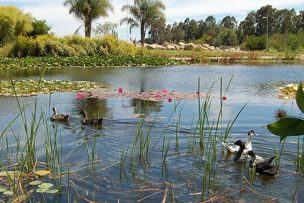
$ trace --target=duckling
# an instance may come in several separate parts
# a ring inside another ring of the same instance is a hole
[[[252,130],[247,133],[248,137],[246,142],[245,144],[245,148],[243,152],[243,153],[247,154],[248,152],[248,151],[252,150],[252,140],[256,134],[254,134],[256,133]],[[222,144],[227,151],[227,152],[232,153],[236,153],[238,152],[240,148],[239,146],[235,146],[228,144],[224,142],[222,142]]]
[[[59,114],[57,111],[56,107],[53,107],[53,115],[51,116],[51,120],[52,122],[57,121],[59,121],[68,122],[70,117],[69,115]]]
[[[261,175],[273,176],[277,175],[278,171],[276,167],[277,166],[271,165],[275,157],[272,157],[266,160],[262,161],[257,161],[256,158],[257,155],[252,151],[249,151],[248,154],[249,155],[251,160],[250,160],[249,164],[250,168],[253,168],[255,166],[256,173],[260,174]]]
[[[81,115],[83,116],[82,120],[82,124],[85,125],[101,126],[103,121],[103,118],[90,118],[90,120],[87,116],[87,112],[85,111],[81,111],[80,114]]]

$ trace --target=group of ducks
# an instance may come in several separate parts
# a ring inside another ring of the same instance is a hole
[[[268,159],[264,159],[263,157],[257,155],[253,152],[252,145],[252,139],[256,136],[255,132],[252,130],[247,133],[248,137],[246,143],[245,143],[241,140],[235,141],[234,145],[230,145],[224,142],[222,142],[223,147],[227,150],[228,153],[230,153],[234,154],[234,161],[243,161],[250,160],[249,163],[249,167],[251,168],[255,168],[256,173],[260,174],[261,175],[274,176],[278,174],[277,168],[274,164],[273,166],[272,163],[275,158],[276,157],[272,157]]]
[[[234,154],[234,157],[233,161],[245,161],[250,159],[249,164],[250,168],[255,168],[256,173],[263,175],[274,176],[278,173],[276,166],[272,165],[272,163],[275,157],[272,157],[268,159],[264,159],[263,157],[257,155],[253,152],[252,145],[252,139],[256,136],[255,132],[252,130],[247,133],[248,137],[246,143],[241,140],[236,141],[232,146],[224,142],[222,142],[223,147],[230,153]],[[82,111],[79,113],[82,117],[81,121],[83,125],[101,126],[104,118],[88,118],[86,111]],[[69,122],[70,115],[58,114],[56,107],[53,107],[53,114],[51,118],[52,121],[56,121]]]
[[[88,118],[87,113],[87,112],[82,110],[79,114],[83,117],[82,118],[81,121],[83,125],[101,126],[103,121],[103,118]],[[57,107],[53,107],[53,115],[51,117],[51,121],[54,121],[69,122],[70,116],[66,114],[59,114],[56,108]]]

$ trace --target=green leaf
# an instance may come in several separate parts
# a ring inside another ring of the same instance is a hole
[[[54,185],[50,183],[43,183],[38,186],[38,187],[42,189],[49,189]]]
[[[34,181],[33,181],[28,184],[33,186],[35,185],[39,185],[43,183],[42,182],[38,180]]]
[[[291,136],[297,136],[304,135],[304,120],[297,118],[285,117],[274,123],[268,125],[267,127],[269,131],[278,136],[280,136],[280,140],[283,141],[286,137]]]
[[[300,110],[304,113],[304,94],[302,84],[302,82],[301,82],[298,88],[296,95],[296,101],[298,106]]]

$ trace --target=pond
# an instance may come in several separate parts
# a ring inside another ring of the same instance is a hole
[[[274,114],[282,106],[291,115],[300,116],[294,101],[284,101],[277,98],[277,88],[283,85],[300,81],[304,79],[304,66],[293,64],[277,64],[273,65],[214,65],[149,68],[102,68],[90,69],[72,68],[47,70],[43,77],[48,80],[69,80],[101,82],[106,84],[109,90],[117,91],[120,86],[127,92],[140,91],[164,90],[193,93],[198,91],[198,78],[200,78],[201,91],[206,93],[211,89],[212,99],[208,120],[215,125],[218,118],[220,101],[223,100],[223,116],[220,122],[216,138],[211,138],[215,144],[205,146],[215,146],[215,156],[211,175],[205,175],[209,155],[199,150],[199,133],[197,128],[198,112],[198,99],[167,102],[167,100],[147,103],[138,99],[123,97],[108,98],[103,100],[94,98],[77,100],[75,93],[59,93],[19,99],[29,123],[36,106],[38,118],[42,115],[48,120],[42,122],[37,133],[36,146],[37,159],[43,165],[46,159],[46,134],[57,132],[57,143],[61,174],[62,195],[33,193],[30,199],[34,201],[59,202],[75,201],[80,202],[94,201],[101,202],[160,202],[165,199],[169,202],[201,202],[202,185],[206,185],[205,200],[215,196],[230,201],[243,200],[251,202],[259,202],[276,199],[280,202],[290,202],[294,197],[299,201],[304,199],[303,177],[295,172],[295,164],[298,138],[287,138],[281,158],[279,176],[271,178],[260,176],[250,180],[246,164],[234,163],[231,157],[222,156],[220,142],[225,133],[226,125],[233,120],[246,102],[250,100],[234,124],[228,136],[229,143],[240,139],[245,140],[248,131],[253,130],[258,134],[253,141],[253,147],[256,153],[264,157],[271,157],[282,149],[278,137],[271,134],[265,126],[269,123],[275,121]],[[3,136],[1,141],[2,147],[1,154],[3,163],[11,164],[17,149],[16,137],[20,136],[21,144],[25,136],[21,119],[17,119]],[[0,128],[2,132],[20,112],[16,98],[12,97],[0,97]],[[40,75],[40,71],[23,70],[19,71],[0,71],[0,80],[8,80],[10,75],[15,79],[37,79]],[[102,129],[81,125],[79,111],[86,110],[90,117],[104,117]],[[51,109],[55,105],[59,111],[70,115],[70,124],[51,123],[49,118],[52,114]],[[232,79],[226,94],[227,100],[220,99],[220,78],[223,79],[223,93]],[[135,146],[136,136],[142,133],[143,140],[148,137],[147,142],[138,141]],[[143,145],[148,148],[148,152],[143,152],[144,158],[138,153]],[[209,129],[205,130],[205,143],[210,142]],[[145,113],[145,120],[139,119],[136,115]],[[42,177],[43,181],[55,183],[48,179]],[[242,182],[242,175],[249,181]],[[12,161],[5,161],[9,155]]]

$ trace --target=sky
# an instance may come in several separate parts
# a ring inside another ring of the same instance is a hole
[[[283,8],[295,8],[297,11],[304,10],[304,0],[163,0],[166,6],[166,15],[167,23],[172,23],[176,21],[183,21],[186,17],[198,20],[203,19],[210,15],[216,16],[217,20],[223,19],[222,18],[227,15],[232,15],[236,17],[238,21],[244,20],[248,12],[259,9],[261,7],[269,4],[276,8],[282,9]],[[71,35],[82,23],[69,14],[68,8],[63,6],[63,0],[0,0],[0,5],[11,5],[19,7],[25,11],[31,13],[34,18],[47,20],[47,24],[51,26],[51,31],[59,36]],[[112,4],[114,7],[114,13],[110,13],[108,18],[101,18],[95,22],[98,23],[102,23],[107,21],[119,23],[121,19],[128,14],[121,12],[122,5],[133,2],[133,0],[111,0]],[[118,36],[123,39],[139,38],[139,30],[134,30],[130,35],[127,24],[117,27]]]

